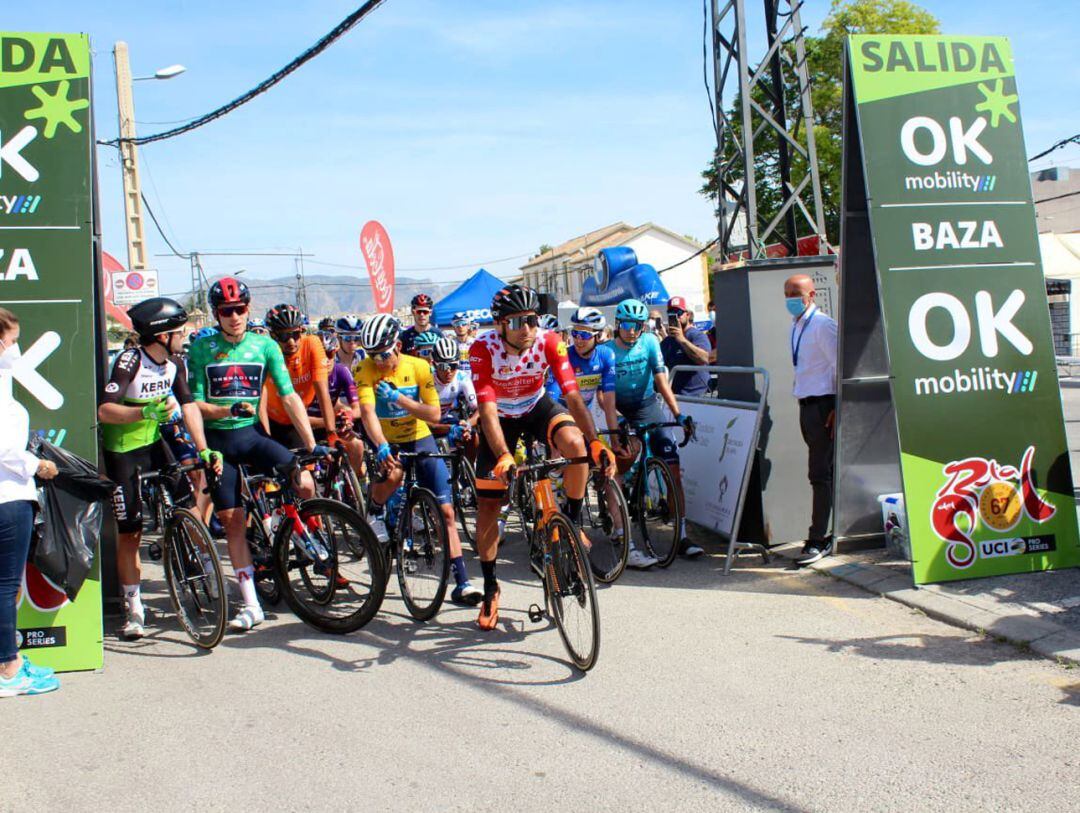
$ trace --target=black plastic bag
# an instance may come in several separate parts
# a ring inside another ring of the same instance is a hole
[[[50,480],[38,480],[40,510],[35,519],[35,533],[31,560],[41,573],[63,590],[69,599],[74,600],[91,569],[102,526],[103,510],[102,502],[110,500],[116,485],[112,481],[102,478],[95,467],[87,461],[36,436],[31,440],[29,451],[36,456],[53,462],[58,468],[58,476]]]

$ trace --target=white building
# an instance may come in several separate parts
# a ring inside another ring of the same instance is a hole
[[[533,258],[521,268],[520,282],[543,293],[550,293],[560,300],[578,301],[584,280],[593,274],[594,260],[600,249],[626,245],[634,250],[639,263],[649,264],[659,270],[670,268],[660,276],[670,296],[685,296],[697,319],[706,318],[706,307],[709,300],[706,258],[698,242],[650,222],[634,227],[624,222],[618,222],[573,238]]]

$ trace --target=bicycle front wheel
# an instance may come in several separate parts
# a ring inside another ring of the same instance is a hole
[[[399,585],[404,602],[410,614],[418,621],[427,621],[435,616],[444,601],[450,570],[450,559],[446,523],[435,497],[426,489],[414,488],[410,494],[398,523],[396,566]]]
[[[548,555],[545,570],[545,589],[550,609],[566,649],[574,664],[584,672],[594,667],[598,657],[600,641],[600,619],[592,573],[578,532],[564,514],[556,513],[545,525],[546,545]]]
[[[476,526],[478,503],[478,496],[476,488],[474,467],[467,459],[461,458],[458,476],[454,484],[454,502],[455,512],[462,536],[462,541],[476,550]]]
[[[174,609],[182,627],[197,646],[207,649],[215,647],[223,639],[227,621],[227,602],[223,572],[212,538],[202,521],[190,510],[177,508],[167,525],[164,536],[164,566],[166,582]]]
[[[367,524],[353,508],[335,500],[315,498],[298,505],[299,523],[286,517],[277,531],[274,543],[274,561],[282,594],[290,608],[304,622],[321,631],[337,634],[352,632],[364,626],[374,617],[382,603],[385,587],[384,566],[377,539]]]
[[[617,580],[624,570],[628,559],[631,540],[631,523],[626,499],[617,480],[593,477],[587,489],[582,521],[595,533],[590,535],[591,545],[588,556],[595,579],[602,583],[611,583]]]
[[[657,458],[649,458],[637,494],[637,515],[645,547],[657,558],[659,567],[666,568],[674,561],[678,551],[679,532],[682,518],[673,477],[665,462]]]

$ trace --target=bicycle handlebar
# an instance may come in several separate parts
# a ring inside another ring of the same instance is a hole
[[[151,471],[139,472],[139,476],[140,480],[160,480],[167,479],[196,470],[206,470],[213,471],[201,460],[188,464],[172,463],[160,469]]]
[[[635,426],[624,424],[615,430],[602,430],[597,433],[601,435],[619,435],[620,441],[624,443],[628,440],[631,434],[639,438],[643,435],[661,428],[682,428],[684,433],[683,441],[677,445],[682,449],[692,440],[696,439],[696,424],[691,416],[687,416],[688,420],[685,425],[677,421],[654,422]]]

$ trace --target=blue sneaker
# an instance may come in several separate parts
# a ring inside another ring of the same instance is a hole
[[[0,678],[0,697],[10,697],[22,695],[33,695],[42,694],[54,691],[59,688],[59,681],[55,675],[43,676],[31,674],[25,661],[17,674],[10,678]]]
[[[451,594],[451,600],[455,605],[472,607],[478,605],[483,598],[483,592],[478,588],[467,581],[462,584],[455,587]]]
[[[22,659],[23,661],[23,669],[33,676],[40,677],[49,677],[55,675],[55,670],[49,667],[39,666],[32,664],[29,658],[24,655]]]

